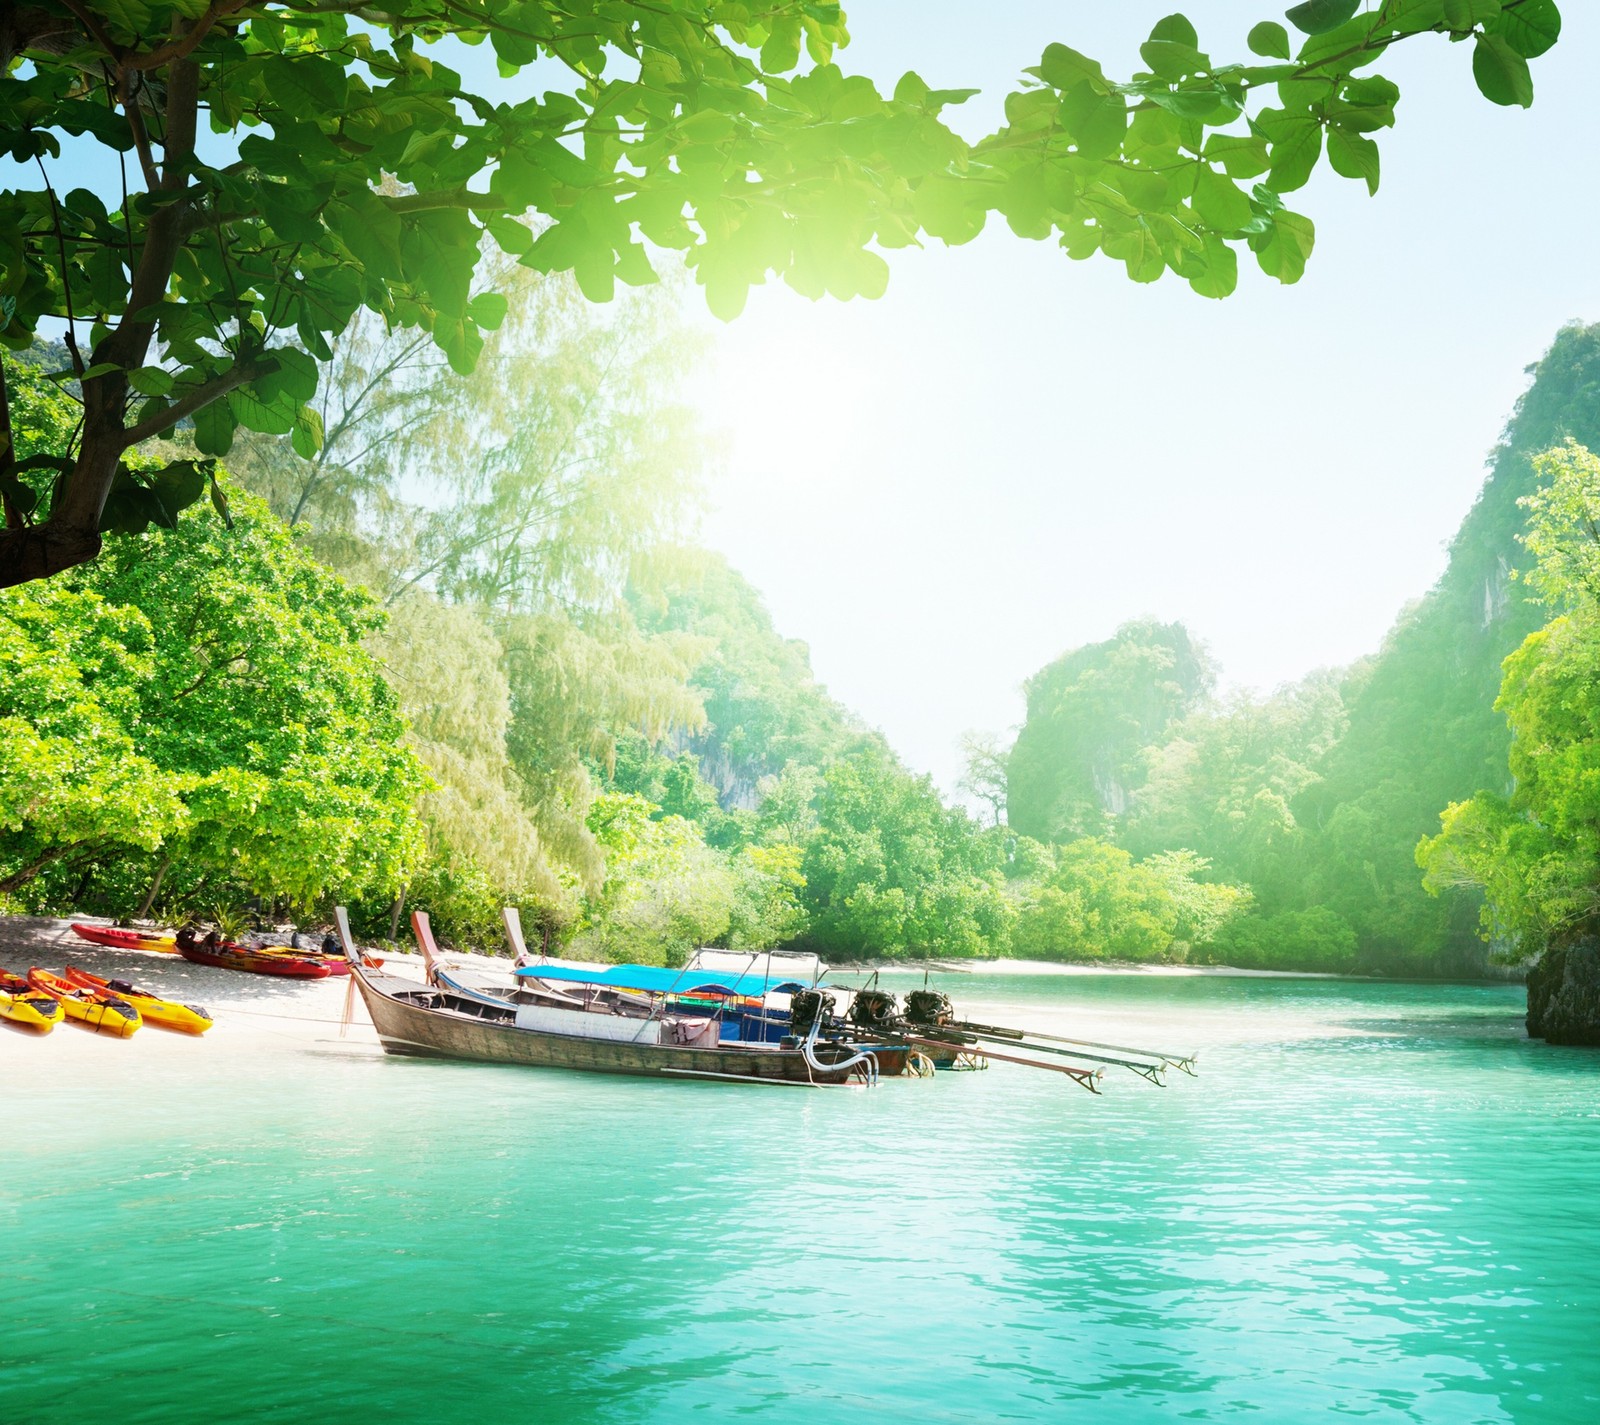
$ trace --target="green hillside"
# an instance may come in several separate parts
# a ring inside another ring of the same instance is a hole
[[[1028,715],[1009,764],[1011,821],[1020,832],[1053,838],[1102,826],[1138,856],[1184,846],[1212,858],[1216,872],[1251,885],[1258,907],[1218,948],[1218,957],[1251,959],[1252,944],[1271,947],[1273,921],[1315,910],[1331,912],[1356,935],[1360,965],[1392,973],[1459,973],[1483,966],[1488,949],[1477,935],[1477,905],[1470,893],[1426,894],[1413,857],[1419,838],[1437,831],[1442,808],[1481,789],[1506,790],[1509,737],[1503,716],[1494,710],[1503,661],[1545,618],[1516,577],[1524,515],[1516,502],[1535,487],[1530,458],[1568,435],[1591,447],[1600,441],[1600,326],[1564,328],[1539,362],[1491,457],[1488,478],[1451,544],[1447,568],[1434,587],[1401,614],[1376,654],[1337,675],[1318,674],[1271,697],[1218,706],[1181,659],[1153,651],[1143,624],[1058,660],[1028,682]],[[1195,646],[1186,629],[1167,626],[1161,647],[1173,651]],[[1136,753],[1129,744],[1141,731],[1150,734]],[[1130,661],[1130,644],[1145,651]]]

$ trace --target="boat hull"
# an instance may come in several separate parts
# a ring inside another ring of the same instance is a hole
[[[118,997],[98,993],[72,984],[66,980],[34,967],[29,972],[27,978],[30,989],[59,1001],[65,1018],[97,1033],[122,1038],[129,1038],[141,1027],[142,1021],[137,1009]]]
[[[137,1009],[143,1022],[174,1031],[198,1035],[211,1028],[214,1022],[209,1013],[199,1007],[165,999],[130,986],[118,986],[103,978],[69,965],[65,968],[64,978],[80,988],[121,999]]]
[[[852,1078],[852,1070],[813,1070],[799,1050],[715,1048],[702,1049],[578,1037],[517,1028],[513,1023],[479,1018],[447,1008],[449,996],[410,988],[400,981],[392,992],[359,971],[354,976],[385,1051],[394,1055],[440,1058],[646,1077],[685,1077],[813,1084],[841,1084]]]
[[[78,936],[87,942],[111,948],[140,950],[156,953],[178,953],[174,935],[139,932],[112,927],[95,926],[72,922],[70,929]]]
[[[262,955],[242,950],[237,951],[226,949],[210,950],[200,946],[182,946],[179,950],[183,957],[193,963],[246,972],[297,978],[327,978],[331,972],[327,963],[285,956]]]
[[[0,989],[0,1019],[47,1034],[63,1017],[60,1002],[49,996],[28,991],[18,992]]]

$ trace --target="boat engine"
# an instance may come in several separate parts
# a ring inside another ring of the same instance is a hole
[[[895,996],[888,992],[875,989],[864,989],[855,994],[849,1009],[849,1020],[859,1028],[877,1031],[888,1031],[897,1017],[898,1008]]]
[[[910,991],[906,996],[905,1013],[907,1020],[916,1025],[937,1027],[951,1024],[954,1019],[954,1012],[949,998],[941,992],[925,989]]]
[[[833,995],[817,990],[808,989],[793,992],[790,1004],[791,1034],[802,1039],[807,1036],[813,1025],[820,1019],[825,1027],[834,1014],[837,1003]]]

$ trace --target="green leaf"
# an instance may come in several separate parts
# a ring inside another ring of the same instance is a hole
[[[1314,115],[1307,113],[1292,113],[1280,111],[1263,111],[1257,121],[1270,140],[1271,169],[1265,184],[1279,194],[1299,189],[1308,180],[1321,153],[1322,125]]]
[[[1561,15],[1555,0],[1525,0],[1514,10],[1503,10],[1487,27],[1489,33],[1500,36],[1519,54],[1526,58],[1538,57],[1551,48],[1559,39],[1562,26]]]
[[[1257,254],[1258,264],[1264,272],[1286,284],[1292,284],[1302,276],[1314,242],[1314,226],[1309,218],[1284,210],[1275,215],[1270,229],[1258,239],[1251,239],[1251,245]]]
[[[205,467],[210,463],[184,460],[171,463],[163,469],[148,475],[150,487],[163,508],[163,518],[157,522],[168,528],[176,527],[176,517],[179,512],[197,502],[205,491],[208,478]]]
[[[226,400],[238,425],[267,434],[289,434],[294,426],[296,415],[295,407],[283,399],[267,402],[249,388],[239,388],[229,393]]]
[[[227,400],[216,400],[194,412],[195,443],[197,450],[206,455],[225,456],[231,447],[237,421]]]
[[[278,104],[306,113],[336,112],[345,106],[349,92],[349,82],[344,68],[336,60],[311,53],[270,55],[266,60],[266,87]]]
[[[1156,22],[1148,38],[1154,42],[1168,42],[1194,49],[1198,47],[1198,36],[1194,25],[1182,13],[1173,13]]]
[[[1323,34],[1334,29],[1348,21],[1360,7],[1360,0],[1306,0],[1286,11],[1286,18],[1302,33],[1313,36]]]
[[[1231,180],[1203,165],[1197,172],[1192,202],[1195,211],[1214,232],[1234,233],[1250,221],[1253,211],[1248,196],[1239,190]]]
[[[233,527],[233,521],[227,499],[218,482],[213,471],[210,480],[210,497],[213,508],[223,521],[226,528],[231,531]]]
[[[466,315],[480,327],[489,330],[497,330],[503,322],[508,312],[508,302],[504,295],[494,292],[484,292],[470,300],[466,309]]]
[[[798,17],[780,15],[773,21],[771,33],[761,48],[760,61],[762,70],[769,74],[783,74],[791,71],[798,65],[802,38],[802,25]]]
[[[1197,268],[1186,262],[1182,273],[1198,295],[1219,300],[1231,295],[1237,285],[1237,254],[1229,245],[1214,235],[1208,235]]]
[[[970,241],[980,233],[985,223],[986,213],[972,191],[972,186],[948,175],[932,174],[918,186],[913,197],[913,207],[918,222],[931,235],[951,245],[958,245]]]
[[[1478,24],[1491,20],[1501,13],[1501,0],[1443,0],[1443,13],[1445,22],[1452,33],[1464,33],[1472,31]]]
[[[1267,171],[1270,165],[1266,138],[1259,136],[1245,136],[1221,134],[1212,134],[1206,139],[1203,156],[1214,162],[1220,162],[1230,177],[1241,178],[1255,177]]]
[[[1080,81],[1063,94],[1060,105],[1060,118],[1081,156],[1088,158],[1108,158],[1119,150],[1126,135],[1128,120],[1126,102],[1122,95],[1101,93],[1090,81]]]
[[[152,397],[167,397],[173,388],[174,382],[173,375],[160,366],[144,366],[129,372],[128,379],[130,386],[141,394]]]
[[[324,427],[321,414],[311,405],[302,405],[297,413],[291,435],[291,441],[294,451],[306,460],[313,459],[324,443]]]
[[[1151,40],[1140,46],[1140,56],[1153,73],[1165,80],[1175,82],[1188,76],[1210,71],[1210,58],[1189,45],[1163,40]]]
[[[1533,83],[1526,58],[1515,50],[1504,36],[1496,34],[1479,35],[1475,44],[1472,64],[1474,77],[1482,95],[1497,105],[1529,107],[1533,101]]]
[[[519,255],[529,250],[534,243],[534,233],[523,223],[502,215],[493,215],[486,220],[486,227],[503,252],[513,255]]]
[[[33,513],[39,498],[33,488],[12,475],[0,473],[0,491],[16,510],[25,515]]]
[[[1097,87],[1104,94],[1106,87],[1101,66],[1081,53],[1059,43],[1052,43],[1046,47],[1037,72],[1045,83],[1056,89],[1064,91],[1086,80]]]
[[[1255,25],[1248,33],[1246,43],[1251,52],[1262,57],[1289,60],[1292,54],[1288,33],[1284,26],[1274,21],[1264,21]]]
[[[1376,194],[1379,185],[1380,157],[1377,144],[1370,138],[1335,127],[1328,130],[1327,149],[1330,164],[1334,171],[1344,177],[1364,180],[1370,194]]]

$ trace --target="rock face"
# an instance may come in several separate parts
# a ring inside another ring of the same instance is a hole
[[[1600,939],[1591,936],[1580,939],[1564,947],[1548,947],[1527,974],[1528,1009],[1526,1024],[1529,1037],[1542,1038],[1553,1044],[1600,1046]]]

